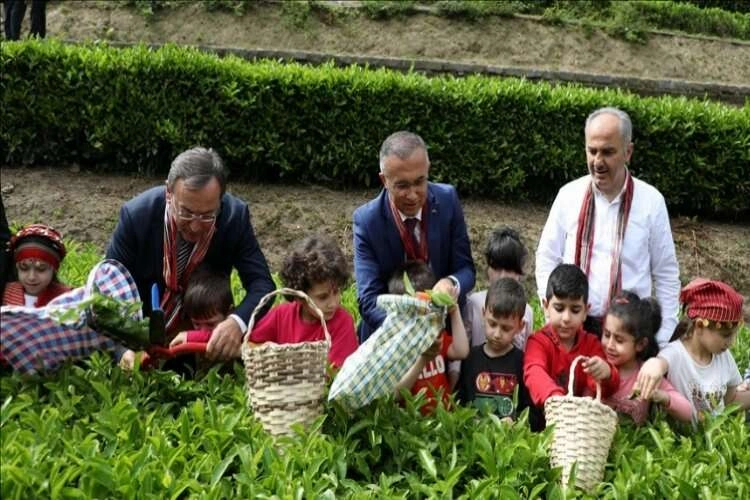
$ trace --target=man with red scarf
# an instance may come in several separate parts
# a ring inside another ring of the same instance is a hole
[[[241,340],[252,312],[264,295],[275,289],[265,258],[254,235],[248,204],[226,192],[226,178],[222,160],[214,150],[196,147],[179,154],[172,163],[165,186],[150,188],[123,205],[117,226],[107,250],[106,258],[120,261],[128,270],[136,282],[146,315],[150,313],[150,290],[153,283],[157,283],[161,294],[161,307],[165,313],[168,334],[177,334],[184,318],[181,312],[182,296],[191,274],[199,265],[228,276],[235,267],[247,293],[232,315],[216,326],[207,347],[207,356],[212,359],[227,359],[239,356]]]
[[[449,185],[428,182],[430,164],[426,146],[422,138],[412,132],[400,131],[389,136],[381,146],[379,176],[384,188],[376,198],[356,209],[353,216],[354,250],[354,266],[359,308],[362,319],[358,328],[360,342],[365,340],[381,325],[386,313],[375,304],[377,296],[387,292],[387,284],[394,271],[408,260],[419,260],[427,263],[439,279],[435,289],[450,293],[463,306],[466,295],[475,284],[475,269],[471,254],[464,215],[455,188]]]
[[[661,346],[667,343],[677,323],[678,297],[680,289],[679,270],[665,200],[656,188],[632,176],[627,166],[633,153],[632,124],[628,114],[616,108],[606,107],[595,111],[586,119],[585,134],[586,155],[589,174],[562,186],[554,202],[540,239],[536,255],[536,281],[540,298],[544,296],[549,275],[559,263],[577,264],[588,276],[590,312],[584,326],[587,330],[600,335],[602,318],[606,313],[610,299],[623,289],[634,291],[641,297],[655,295],[661,305],[663,321],[656,338]]]

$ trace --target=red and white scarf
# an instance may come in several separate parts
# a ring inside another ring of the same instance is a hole
[[[389,195],[389,204],[393,218],[399,233],[401,241],[402,241],[408,261],[413,260],[418,260],[428,264],[429,258],[427,235],[427,225],[428,203],[426,199],[421,211],[421,218],[419,226],[420,234],[419,246],[415,248],[413,241],[414,239],[409,235],[409,231],[403,221],[399,211],[395,206]]]
[[[622,248],[633,198],[634,185],[633,178],[626,169],[625,189],[621,200],[616,222],[617,226],[615,239],[611,254],[611,262],[609,282],[609,291],[604,310],[607,310],[611,299],[622,290]],[[595,236],[595,202],[593,189],[594,185],[593,180],[587,188],[579,214],[575,252],[575,265],[579,266],[589,278],[592,253]]]
[[[164,216],[163,267],[163,276],[167,287],[161,299],[161,307],[164,311],[166,320],[166,329],[169,334],[172,328],[177,326],[182,304],[182,297],[191,273],[203,260],[215,231],[215,221],[211,227],[193,247],[193,248],[179,283],[177,279],[177,245],[178,233],[175,215],[172,214],[171,204],[167,200]]]

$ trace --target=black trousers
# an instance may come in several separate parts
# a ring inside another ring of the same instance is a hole
[[[21,26],[25,14],[26,6],[25,0],[4,0],[4,26],[5,38],[8,40],[19,40],[21,35]],[[46,0],[31,0],[30,27],[30,34],[43,38],[46,36]]]

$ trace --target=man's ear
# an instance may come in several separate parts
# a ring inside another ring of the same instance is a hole
[[[384,174],[382,171],[378,173],[379,178],[384,188],[385,186],[386,188],[386,179]]]
[[[634,148],[634,145],[631,141],[626,148],[626,162],[629,163],[631,159]]]

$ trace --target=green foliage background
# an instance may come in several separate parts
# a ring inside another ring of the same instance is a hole
[[[193,381],[167,371],[124,373],[102,354],[83,363],[70,365],[49,377],[24,379],[16,375],[0,376],[0,494],[3,499],[50,498],[447,498],[747,498],[750,493],[750,428],[739,411],[729,411],[696,429],[672,427],[660,413],[650,425],[639,429],[623,423],[616,435],[603,482],[595,492],[561,491],[558,470],[550,470],[546,452],[551,433],[531,434],[524,417],[512,426],[491,417],[479,417],[473,409],[439,410],[432,419],[419,415],[419,401],[409,400],[404,408],[384,399],[350,415],[336,405],[326,405],[325,416],[309,431],[275,441],[263,431],[247,408],[242,366],[220,372],[216,367]],[[83,284],[90,265],[102,257],[95,247],[68,242],[69,254],[62,265],[61,278],[74,286]],[[740,367],[750,364],[750,330],[743,328],[733,351]],[[353,285],[344,293],[344,307],[356,312]],[[235,275],[232,288],[241,288]]]
[[[53,164],[79,162],[100,168],[165,174],[174,155],[196,143],[217,148],[232,170],[232,177],[321,183],[331,186],[376,184],[378,145],[394,130],[409,129],[424,136],[430,147],[433,179],[455,184],[462,194],[549,203],[560,186],[586,172],[582,126],[587,115],[599,106],[615,105],[629,112],[635,124],[633,172],[662,191],[672,212],[741,216],[750,212],[750,106],[735,108],[717,103],[679,98],[644,98],[618,91],[533,83],[518,79],[433,77],[362,68],[312,67],[268,61],[252,63],[232,57],[221,58],[184,47],[114,49],[102,45],[72,46],[53,41],[4,43],[0,49],[2,108],[0,112],[0,159],[11,164]]]

